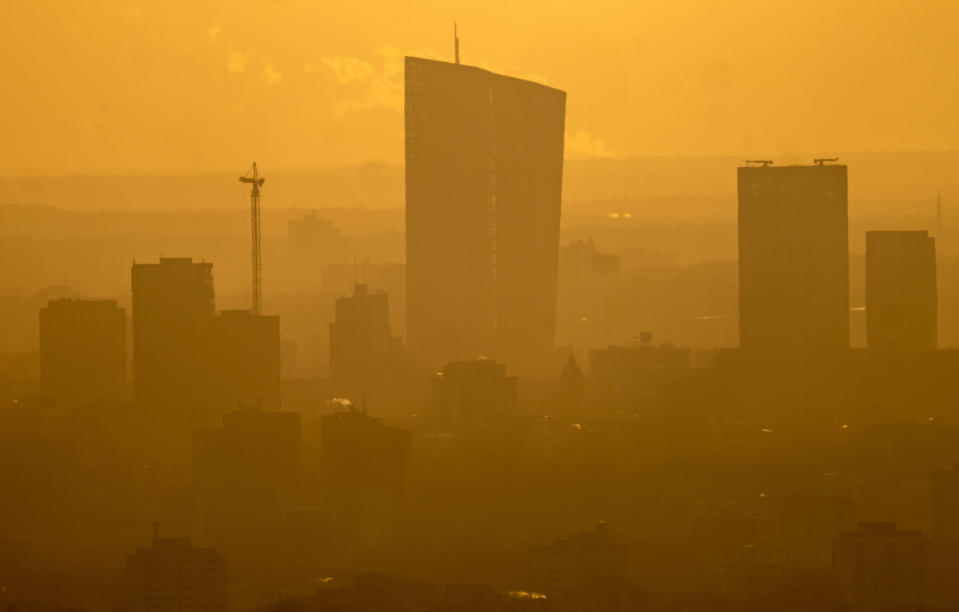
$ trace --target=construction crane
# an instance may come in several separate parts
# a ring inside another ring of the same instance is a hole
[[[245,176],[238,177],[240,182],[251,184],[251,215],[252,237],[252,313],[257,315],[261,314],[261,243],[260,220],[260,188],[266,180],[259,176],[255,160]]]
[[[771,160],[745,160],[745,164],[760,165],[764,167],[770,166],[774,162]]]
[[[936,251],[938,259],[941,261],[943,252],[943,224],[942,205],[941,190],[937,192],[936,211],[937,219],[936,242]]]

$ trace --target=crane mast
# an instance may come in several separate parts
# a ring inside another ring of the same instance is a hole
[[[261,314],[261,299],[262,295],[261,286],[261,243],[260,220],[260,188],[266,180],[259,176],[256,162],[254,161],[250,169],[245,176],[239,177],[239,182],[251,184],[251,223],[252,245],[251,253],[252,263],[252,314]]]

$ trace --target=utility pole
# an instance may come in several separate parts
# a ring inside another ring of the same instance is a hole
[[[252,248],[252,313],[257,315],[261,314],[261,301],[262,297],[261,284],[261,243],[260,220],[260,188],[266,180],[259,176],[256,162],[254,161],[250,169],[245,176],[239,177],[239,182],[251,184],[251,214]]]

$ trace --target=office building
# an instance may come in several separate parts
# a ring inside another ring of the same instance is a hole
[[[932,579],[930,589],[933,600],[933,609],[951,609],[959,605],[959,585],[955,578],[959,570],[959,464],[955,464],[951,469],[931,471],[930,495],[931,533],[933,546]]]
[[[640,338],[632,340],[625,345],[611,345],[604,349],[591,350],[588,354],[589,385],[592,403],[607,413],[628,413],[636,410],[645,402],[650,401],[664,385],[688,374],[691,368],[691,350],[668,344],[653,344],[651,332],[642,332]]]
[[[135,400],[142,405],[156,407],[169,412],[178,411],[189,413],[206,381],[203,360],[206,355],[204,348],[205,332],[214,313],[214,296],[212,263],[194,262],[189,258],[161,258],[158,263],[142,264],[134,263],[132,267],[133,367]]]
[[[628,584],[627,571],[628,549],[626,545],[611,542],[605,522],[599,522],[593,531],[586,531],[548,546],[532,547],[529,552],[529,591],[544,594],[551,603],[550,609],[566,610],[603,611],[626,609],[625,600]]]
[[[866,235],[866,311],[868,347],[872,349],[935,349],[937,345],[938,322],[937,311],[937,290],[935,240],[924,231],[868,231]]]
[[[557,330],[559,337],[575,346],[601,346],[607,342],[607,335],[613,316],[611,306],[622,292],[620,256],[599,251],[591,238],[588,241],[578,240],[565,245],[559,250],[559,263],[557,317]]]
[[[557,267],[565,118],[565,91],[459,64],[409,57],[405,61],[405,122],[408,343],[413,353],[434,368],[451,361],[487,356],[503,360],[518,368],[534,367],[552,350],[556,323]]]
[[[330,220],[318,217],[314,211],[298,219],[289,220],[287,233],[289,282],[291,286],[296,288],[315,289],[320,286],[321,276],[325,268],[330,265],[348,261],[351,255],[347,242],[339,228]]]
[[[281,376],[279,316],[256,315],[247,310],[224,310],[219,315],[209,318],[204,334],[206,359],[203,368],[207,373],[203,392],[208,402],[209,414],[203,415],[207,422],[215,422],[219,415],[241,407],[279,410],[281,406]]]
[[[847,168],[843,165],[828,164],[820,162],[815,165],[776,167],[768,163],[738,168],[739,318],[741,348],[752,351],[802,353],[849,349],[849,275],[847,199]]]
[[[335,546],[343,553],[349,554],[368,548],[391,537],[395,532],[405,505],[411,438],[409,432],[386,425],[383,421],[359,410],[350,409],[323,416],[321,420],[320,445],[320,481],[321,495]]]
[[[301,429],[299,412],[268,412],[252,409],[244,409],[223,414],[221,428],[196,429],[194,439],[194,480],[198,510],[203,523],[212,529],[223,526],[275,523],[279,516],[299,505],[301,485]]]
[[[797,577],[818,578],[828,576],[832,563],[833,541],[843,533],[856,529],[853,498],[843,492],[835,492],[813,489],[787,489],[781,492],[767,494],[767,525],[769,541],[773,551],[773,558],[779,560],[789,575]]]
[[[188,538],[155,537],[150,548],[141,547],[126,558],[126,581],[127,609],[131,612],[213,612],[226,610],[226,561],[222,554],[211,548],[192,547]]]
[[[443,421],[455,429],[464,430],[489,427],[518,414],[517,399],[517,376],[506,376],[506,365],[489,360],[481,360],[451,362],[433,380],[434,413]]]
[[[39,354],[41,382],[44,393],[70,405],[75,405],[93,402],[120,402],[126,398],[126,312],[112,300],[55,299],[39,310]]]
[[[913,611],[922,609],[928,602],[929,560],[929,541],[917,530],[899,530],[893,522],[860,522],[856,531],[844,533],[834,541],[833,568],[840,590],[842,602],[848,609],[860,612],[887,611]]]
[[[931,473],[931,535],[934,540],[941,543],[959,543],[959,463],[950,470],[936,470]]]
[[[335,308],[335,320],[330,325],[330,381],[332,392],[335,396],[349,399],[356,405],[363,405],[369,402],[373,405],[380,405],[392,397],[403,367],[401,339],[392,336],[389,315],[389,301],[387,293],[369,291],[366,284],[355,284],[352,296],[337,298]]]

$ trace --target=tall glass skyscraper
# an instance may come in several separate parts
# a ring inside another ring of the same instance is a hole
[[[526,371],[551,351],[554,343],[565,110],[565,91],[459,64],[406,57],[405,72],[407,295],[407,329],[409,345],[414,354],[437,368],[450,361],[489,356],[508,363],[513,370]]]

